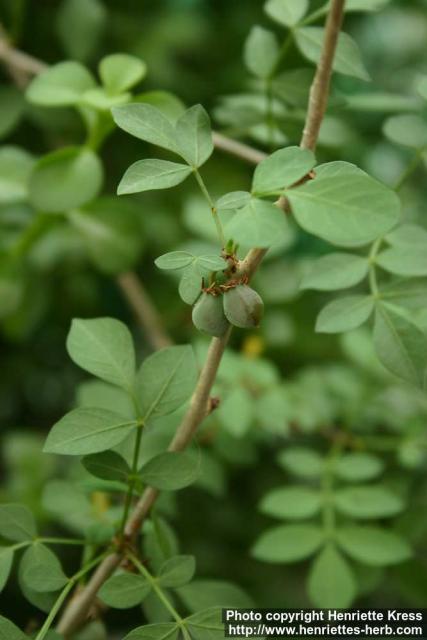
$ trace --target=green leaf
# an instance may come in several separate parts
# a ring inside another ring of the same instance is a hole
[[[427,123],[420,116],[413,114],[405,114],[392,117],[385,121],[383,128],[384,135],[393,142],[401,145],[416,149],[421,149],[427,145]]]
[[[344,10],[345,8],[345,12],[373,12],[378,11],[385,7],[391,0],[346,0]],[[323,9],[325,15],[328,11],[330,6],[330,2],[327,2]]]
[[[62,212],[83,205],[96,197],[101,188],[103,180],[103,169],[99,158],[92,150],[81,147],[66,147],[48,154],[36,163],[30,177],[29,188],[29,195],[31,202],[37,209],[47,212]]]
[[[96,319],[73,319],[66,343],[68,353],[73,361],[83,369],[107,382],[114,384],[126,390],[132,390],[135,376],[135,356],[131,334],[123,323],[113,318],[98,318]]]
[[[236,387],[228,392],[223,401],[221,401],[217,414],[220,422],[225,428],[230,433],[237,438],[242,438],[249,430],[253,421],[253,399],[249,391],[242,387]]]
[[[105,88],[98,87],[87,91],[82,96],[81,104],[100,111],[108,112],[115,106],[128,103],[131,97],[131,93],[123,93],[119,95],[110,95]]]
[[[157,90],[139,93],[135,98],[136,101],[151,105],[159,110],[167,118],[173,123],[185,112],[186,108],[183,102],[174,94],[167,91]]]
[[[376,258],[376,263],[385,270],[391,273],[407,277],[414,276],[422,276],[427,275],[427,245],[423,246],[417,246],[403,245],[401,246],[395,246],[387,249],[381,253]]]
[[[280,240],[287,237],[289,230],[288,222],[283,211],[270,202],[257,199],[253,199],[245,207],[239,210],[226,225],[224,230],[227,237],[244,246],[266,248],[275,244]]]
[[[122,457],[118,454],[112,451],[106,451],[104,452],[98,453],[86,456],[82,459],[82,464],[88,472],[94,476],[102,479],[122,482],[126,483],[131,472],[130,468]]]
[[[253,26],[244,45],[244,62],[249,71],[259,78],[266,79],[272,74],[278,61],[280,49],[277,39],[274,33],[259,26]]]
[[[185,619],[186,626],[190,629],[191,638],[194,640],[205,640],[209,637],[209,640],[223,640],[225,635],[224,623],[222,621],[222,608],[217,607],[198,612]]]
[[[137,422],[123,417],[118,414],[104,409],[86,408],[78,408],[68,413],[53,426],[47,438],[44,449],[45,452],[66,455],[85,455],[102,451],[112,448],[117,445],[137,426]]]
[[[82,238],[90,258],[98,269],[109,274],[120,274],[133,267],[140,256],[144,239],[139,208],[133,202],[120,200],[114,196],[100,198],[84,207],[71,211],[68,215],[69,220]]]
[[[365,67],[362,60],[359,49],[356,43],[348,34],[341,32],[339,36],[336,52],[333,63],[333,70],[340,73],[358,78],[362,80],[370,80],[370,76]],[[316,64],[319,62],[324,39],[324,28],[318,27],[308,26],[306,27],[298,28],[295,33],[296,41],[297,45],[304,57]]]
[[[216,201],[216,206],[218,210],[234,210],[239,209],[248,204],[251,199],[251,194],[246,191],[235,191],[224,195]]]
[[[99,65],[99,74],[103,84],[109,93],[115,95],[125,92],[136,84],[145,77],[147,69],[145,63],[137,57],[127,54],[121,53],[117,53],[106,56],[102,59]]]
[[[146,484],[162,491],[169,491],[178,490],[188,486],[195,481],[199,473],[199,462],[197,458],[185,452],[166,452],[156,456],[147,462],[139,472],[141,480]]]
[[[64,0],[61,4],[57,13],[56,30],[62,45],[70,58],[84,61],[92,57],[97,50],[108,20],[108,13],[101,0]]]
[[[247,608],[254,605],[253,601],[248,596],[241,588],[232,583],[221,580],[216,580],[196,579],[189,584],[179,588],[177,592],[186,607],[192,612],[197,612],[206,608],[217,606],[226,607]]]
[[[303,229],[334,244],[349,247],[361,246],[370,242],[387,233],[397,223],[400,213],[400,203],[398,197],[392,190],[367,175],[356,173],[348,173],[335,177],[320,177],[310,181],[300,187],[288,190],[286,195],[291,204],[292,210],[297,221]]]
[[[168,347],[157,352],[145,359],[137,375],[137,391],[142,413],[145,421],[168,414],[179,408],[190,396],[194,389],[197,379],[197,367],[195,357],[190,345]]]
[[[178,640],[178,635],[180,630],[176,623],[161,623],[157,624],[152,624],[137,628],[130,632],[123,640]]]
[[[119,388],[96,379],[90,379],[80,384],[77,390],[77,406],[82,407],[94,407],[106,409],[119,412],[122,415],[133,419],[135,413],[135,409],[131,398],[126,392]]]
[[[411,550],[407,542],[394,532],[375,527],[367,526],[352,526],[340,529],[337,533],[337,541],[345,552],[356,561],[372,566],[386,566],[398,564],[410,558],[412,554]]]
[[[333,301],[325,306],[318,315],[316,322],[316,332],[327,333],[337,333],[351,330],[356,328],[368,320],[374,308],[374,300],[371,296],[361,295],[352,295],[343,297]]]
[[[317,166],[315,170],[316,178],[318,180],[320,179],[338,177],[352,175],[364,176],[368,175],[365,172],[355,165],[351,163],[343,161],[335,161],[326,163]]]
[[[378,11],[385,7],[391,0],[346,0],[345,7],[345,12],[353,12],[362,11],[373,12]]]
[[[188,555],[178,555],[166,560],[161,567],[158,576],[159,583],[162,587],[171,588],[181,587],[191,581],[195,572],[196,565],[194,556]]]
[[[264,6],[264,9],[268,16],[278,23],[287,27],[292,27],[298,24],[305,15],[309,7],[309,0],[268,0]]]
[[[281,466],[294,475],[302,478],[313,479],[320,477],[324,469],[324,460],[316,451],[300,447],[294,447],[285,450],[280,453],[278,457],[278,461]]]
[[[314,166],[316,161],[313,153],[309,150],[298,147],[289,147],[276,151],[258,165],[255,170],[252,185],[252,193],[259,196],[279,191],[296,183],[309,173]]]
[[[355,452],[344,455],[339,458],[334,467],[334,473],[340,478],[349,482],[367,481],[375,478],[380,475],[384,468],[384,464],[382,460],[373,454],[367,453],[359,453]]]
[[[378,357],[382,364],[395,375],[422,388],[424,387],[427,361],[427,347],[425,335],[418,327],[405,317],[396,311],[388,304],[377,304],[373,336],[375,349]]]
[[[0,504],[0,535],[4,538],[19,542],[30,540],[36,537],[37,533],[35,520],[31,512],[25,506],[18,504]]]
[[[411,309],[420,310],[427,306],[427,278],[417,278],[412,280],[404,279],[393,281],[386,286],[381,291],[381,298],[384,302],[388,302],[395,306],[402,307],[406,309]]]
[[[332,544],[327,544],[315,559],[310,569],[308,581],[308,591],[311,600],[316,607],[323,608],[346,608],[350,607],[357,594],[357,586],[355,578],[350,566],[341,554]]]
[[[20,202],[26,200],[28,196],[28,186],[29,178],[35,162],[31,155],[19,147],[9,146],[4,146],[0,148],[0,204]]]
[[[24,112],[25,102],[21,93],[17,88],[10,86],[0,86],[0,137],[2,138],[10,134],[18,124]]]
[[[427,76],[423,75],[425,76],[421,76],[417,84],[417,90],[420,96],[426,100],[427,100]]]
[[[190,253],[183,251],[173,251],[158,257],[155,261],[155,265],[160,269],[165,270],[177,270],[182,269],[190,265],[194,260],[194,256]]]
[[[151,585],[144,577],[131,573],[121,573],[113,576],[104,583],[99,592],[100,599],[106,604],[111,607],[119,609],[125,609],[133,607],[141,603],[151,590]]]
[[[159,109],[148,104],[135,103],[114,107],[112,110],[114,120],[118,127],[130,134],[149,143],[153,144],[177,153],[176,144],[176,134],[174,125],[163,114]]]
[[[192,168],[197,168],[203,165],[211,155],[213,151],[213,144],[211,130],[210,120],[208,115],[201,105],[195,105],[189,109],[177,120],[176,127],[176,137],[177,151],[186,161]]]
[[[185,270],[179,284],[179,294],[181,298],[186,304],[193,305],[201,293],[202,281],[202,277],[199,271],[190,267]]]
[[[10,547],[0,546],[0,594],[5,586],[9,577],[13,562],[14,556],[14,550]]]
[[[310,518],[319,512],[321,505],[321,498],[318,491],[304,487],[283,487],[269,492],[262,500],[260,504],[260,510],[267,515],[279,518],[294,520],[298,520]]]
[[[121,180],[117,189],[118,195],[130,194],[152,190],[171,188],[181,183],[192,173],[192,169],[186,165],[169,161],[153,159],[147,159],[138,161],[131,165],[126,171]]]
[[[427,229],[416,224],[410,223],[405,223],[392,230],[386,237],[387,242],[393,246],[420,249],[425,248],[427,241]]]
[[[0,615],[0,640],[29,640],[29,636],[26,635],[17,627],[11,621]]]
[[[403,510],[405,505],[402,499],[383,486],[380,485],[360,486],[346,488],[335,491],[334,496],[334,501],[337,509],[345,515],[355,518],[376,519],[394,516]]]
[[[65,61],[48,68],[47,70],[36,76],[27,89],[26,96],[29,101],[38,105],[51,107],[76,105],[79,101],[84,92],[96,86],[96,82],[91,74],[84,66],[77,62],[71,61]]]
[[[369,264],[366,258],[347,253],[332,253],[316,259],[312,263],[308,272],[303,276],[300,287],[302,289],[313,289],[323,291],[329,291],[342,289],[354,286],[360,282],[366,277],[369,268]]]
[[[305,559],[312,555],[322,544],[324,535],[322,529],[317,526],[309,524],[291,524],[273,527],[267,530],[260,536],[252,549],[252,556],[259,560],[270,563],[286,563],[297,562]]]
[[[219,256],[215,255],[202,255],[196,257],[194,263],[195,268],[199,268],[202,273],[207,272],[214,271],[218,271],[226,269],[228,265],[227,261],[223,258]]]
[[[55,554],[43,544],[37,543],[27,550],[25,556],[25,562],[23,566],[22,579],[28,588],[41,593],[58,591],[69,581],[62,569],[60,562]]]

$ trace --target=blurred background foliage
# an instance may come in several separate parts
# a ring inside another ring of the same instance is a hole
[[[314,320],[327,295],[299,293],[299,280],[310,257],[324,254],[329,248],[319,240],[297,231],[286,246],[272,253],[255,279],[266,306],[266,316],[260,331],[249,334],[236,331],[216,389],[224,404],[204,425],[199,442],[206,460],[204,477],[174,502],[165,500],[158,512],[171,517],[183,552],[197,555],[199,576],[239,583],[259,606],[302,606],[308,603],[305,587],[307,563],[288,566],[263,564],[248,555],[253,542],[272,519],[259,513],[257,504],[266,491],[288,481],[289,473],[275,462],[277,453],[290,441],[326,452],[337,428],[349,434],[350,448],[373,451],[385,460],[385,483],[406,501],[406,509],[393,526],[414,545],[416,558],[387,571],[357,569],[361,606],[422,606],[427,596],[426,398],[396,382],[377,364],[365,332],[359,329],[340,338],[314,334]],[[65,340],[72,317],[116,316],[131,326],[141,356],[149,352],[148,344],[108,269],[97,269],[76,230],[60,220],[48,223],[49,230],[34,239],[25,234],[32,214],[25,202],[10,203],[2,195],[2,147],[0,153],[0,340],[1,500],[25,502],[53,531],[80,528],[61,507],[68,476],[80,478],[81,469],[40,453],[43,439],[51,425],[75,403],[75,389],[84,379],[65,353]],[[283,41],[285,31],[265,17],[260,0],[0,0],[0,17],[15,46],[50,64],[67,59],[79,60],[94,71],[103,55],[118,51],[134,54],[146,61],[148,72],[138,91],[170,91],[188,105],[202,103],[211,115],[214,127],[269,151],[269,141],[262,128],[266,109],[243,62],[243,43],[254,23],[273,28]],[[319,163],[343,158],[390,184],[394,183],[413,157],[413,150],[392,143],[382,133],[384,121],[393,114],[416,111],[424,117],[426,109],[415,89],[418,76],[427,73],[427,0],[392,0],[381,12],[348,14],[345,27],[358,43],[372,82],[335,74],[330,108],[317,153]],[[194,340],[190,308],[177,296],[175,279],[154,267],[154,258],[172,249],[208,246],[213,239],[199,223],[205,209],[191,181],[169,193],[156,192],[131,198],[141,239],[133,265],[160,312],[168,332],[180,343]],[[35,158],[59,147],[82,142],[85,134],[76,113],[68,108],[44,109],[28,104],[2,68],[0,78],[0,133],[3,145],[20,146]],[[276,132],[280,145],[298,142],[302,127],[306,87],[301,75],[278,88]],[[124,171],[133,161],[149,155],[149,146],[116,130],[107,140],[101,153],[106,173],[103,194],[113,195]],[[218,151],[204,172],[214,195],[249,187],[253,168]],[[404,219],[423,225],[426,191],[425,166],[420,165],[404,188]],[[73,496],[77,517],[87,508],[86,523],[109,510],[104,493],[93,490],[81,476],[82,496]],[[0,611],[18,622],[25,613],[14,581],[2,595]],[[312,68],[292,44],[282,70],[304,67],[310,77]],[[229,605],[250,602],[238,589],[230,587]],[[24,239],[24,261],[10,261],[10,251]],[[152,447],[161,448],[175,426],[166,425]],[[114,625],[121,626],[119,613],[110,613]],[[205,351],[205,341],[197,339],[198,350]],[[313,10],[324,3],[312,1]]]

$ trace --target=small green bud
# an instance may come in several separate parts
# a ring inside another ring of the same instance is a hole
[[[264,306],[263,302],[259,294],[247,285],[238,285],[225,293],[223,302],[224,306],[224,312],[227,319],[231,324],[241,328],[251,328],[258,327],[263,314]]]
[[[220,337],[224,334],[229,325],[225,317],[222,302],[222,295],[215,296],[207,293],[203,293],[193,308],[192,317],[193,322],[197,329],[210,335]]]

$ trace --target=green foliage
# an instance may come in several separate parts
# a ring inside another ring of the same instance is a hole
[[[143,482],[160,490],[168,491],[181,489],[193,483],[197,477],[199,469],[198,461],[191,455],[187,453],[171,452],[165,452],[151,459],[139,472],[139,474]]]
[[[67,350],[70,356],[77,365],[101,379],[128,390],[133,387],[135,375],[135,355],[131,335],[127,328],[120,322],[111,318],[100,318],[102,319],[90,320],[74,319],[67,339]]]
[[[141,80],[142,80],[146,73],[146,66],[144,62],[134,57],[127,54],[112,54],[102,59],[99,66],[99,74],[102,82],[108,94],[115,95],[119,95],[131,88]]]
[[[196,364],[193,351],[190,346],[175,346],[164,349],[149,356],[142,364],[137,374],[136,383],[136,391],[144,421],[169,414],[177,409],[188,399],[194,388],[197,377]]]
[[[37,533],[35,520],[32,514],[27,508],[22,505],[16,504],[2,504],[0,507],[0,535],[5,538],[15,541],[20,542],[29,540],[35,537]]]
[[[151,591],[151,585],[142,576],[129,573],[120,573],[112,577],[104,583],[100,591],[99,595],[102,601],[107,605],[114,608],[125,609],[133,607],[141,603]]]
[[[357,45],[351,37],[344,32],[339,35],[337,50],[334,60],[333,66],[334,70],[340,73],[358,78],[362,80],[369,80],[370,77],[364,65]],[[302,54],[311,62],[317,63],[320,57],[321,50],[324,37],[324,29],[319,27],[302,27],[297,30],[296,35],[296,42]]]
[[[131,420],[114,412],[96,408],[82,408],[74,410],[67,414],[53,426],[46,441],[44,450],[48,453],[55,453],[65,455],[84,455],[107,450],[119,444],[138,424],[136,420]]]
[[[290,190],[287,194],[297,221],[305,230],[338,246],[355,247],[367,244],[391,230],[398,222],[400,210],[399,198],[391,190],[368,176],[354,173],[346,173],[339,176],[331,177],[322,175],[300,187]]]
[[[18,585],[30,605],[49,615],[36,640],[60,638],[50,627],[74,585],[86,582],[105,554],[120,553],[121,563],[100,588],[99,597],[106,606],[133,611],[118,619],[119,635],[131,640],[224,638],[219,607],[250,607],[256,604],[234,582],[195,577],[196,557],[203,552],[203,571],[239,577],[250,551],[260,600],[274,600],[283,564],[292,564],[292,580],[282,582],[288,606],[349,607],[360,597],[371,606],[389,565],[390,594],[413,606],[404,577],[412,557],[422,558],[426,526],[420,505],[425,487],[427,236],[422,217],[427,138],[425,115],[426,77],[415,79],[416,96],[399,94],[412,83],[415,46],[407,40],[406,9],[396,6],[382,19],[348,16],[349,33],[339,35],[328,107],[314,152],[299,147],[312,83],[324,39],[323,19],[331,5],[299,0],[267,0],[256,17],[272,23],[251,28],[243,47],[243,61],[251,78],[239,78],[231,65],[211,96],[203,57],[184,71],[180,61],[199,46],[212,47],[199,14],[185,42],[186,16],[169,8],[163,21],[150,6],[143,22],[137,10],[115,9],[114,39],[123,52],[101,51],[109,5],[95,0],[63,0],[56,16],[57,43],[73,61],[60,62],[34,75],[23,97],[14,87],[0,86],[0,135],[7,141],[0,151],[0,326],[10,369],[1,405],[10,425],[27,419],[40,426],[60,415],[47,437],[44,452],[68,456],[65,463],[52,456],[43,464],[31,446],[22,457],[20,433],[4,446],[5,481],[0,508],[0,588],[9,599],[16,566]],[[129,268],[142,273],[145,287],[136,304],[137,315],[149,329],[135,344],[127,325],[110,317],[73,320],[66,344],[71,361],[96,378],[82,381],[70,412],[70,389],[78,372],[61,357],[60,334],[69,316],[121,315],[115,282],[135,306],[135,290],[124,285]],[[216,105],[211,115],[231,140],[212,132],[210,116],[199,103],[187,109],[178,97],[161,90],[133,93],[148,71],[138,52],[148,56],[151,86],[177,86],[190,106],[194,100]],[[253,156],[233,139],[254,140],[266,156],[253,171],[214,153],[214,147]],[[178,344],[150,353],[150,327],[159,315]],[[347,0],[345,11],[370,13],[385,8],[388,0]],[[107,631],[100,620],[84,628],[75,640],[106,640]],[[0,616],[0,639],[21,640],[28,637]],[[191,346],[191,319],[198,330],[215,338],[209,350],[203,335]],[[234,84],[246,92],[218,98],[220,87]],[[43,537],[44,531],[69,530],[77,539]],[[247,256],[265,259],[255,275],[247,270]],[[233,329],[232,345],[218,362],[232,326],[249,330],[244,334]],[[209,532],[212,526],[224,559],[218,561]],[[69,554],[54,553],[51,544],[77,547]],[[19,24],[11,24],[14,42],[26,37]],[[29,357],[34,358],[24,379],[16,373]],[[115,125],[138,140],[129,140],[120,131],[104,146]],[[192,504],[174,492],[191,486]],[[238,15],[234,2],[228,5],[227,25]],[[246,489],[234,503],[230,484]],[[370,68],[378,86],[364,89]],[[421,581],[416,595],[424,603],[426,586]],[[222,46],[215,49],[214,66],[223,58]],[[129,518],[136,505],[144,523]],[[150,296],[160,308],[158,315],[150,310]],[[13,76],[21,86],[26,80],[19,71]],[[151,158],[151,146],[159,147],[159,157]],[[28,151],[17,145],[31,138]],[[183,183],[171,196],[165,190]],[[277,450],[278,469],[270,463]],[[118,173],[129,166],[118,186]],[[24,398],[24,412],[15,409]]]
[[[348,524],[348,520],[376,520],[390,518],[399,514],[405,507],[405,501],[384,484],[356,484],[378,477],[383,469],[381,460],[372,454],[352,452],[344,453],[338,441],[331,449],[328,456],[322,457],[317,452],[307,449],[284,450],[279,456],[278,463],[305,482],[316,482],[319,486],[315,488],[303,485],[287,486],[272,490],[261,500],[259,508],[266,515],[286,521],[305,521],[315,519],[321,523],[287,524],[273,527],[262,533],[251,551],[258,560],[274,563],[287,563],[299,561],[311,556],[321,548],[312,562],[309,573],[307,587],[311,601],[318,607],[349,607],[357,596],[358,588],[357,574],[343,553],[363,565],[381,567],[399,563],[410,557],[411,549],[405,540],[394,532],[375,526]],[[340,481],[355,484],[340,486]]]
[[[27,98],[29,101],[42,106],[72,106],[78,104],[85,92],[90,89],[96,86],[95,80],[85,67],[78,62],[67,61],[55,65],[45,71],[34,79],[27,91]]]
[[[29,589],[40,593],[49,592],[55,592],[61,589],[68,581],[63,571],[59,561],[55,554],[42,544],[36,544],[25,551],[25,561],[23,560],[22,580]]]
[[[103,169],[98,157],[93,151],[79,147],[70,147],[56,151],[45,156],[35,164],[29,180],[29,198],[34,207],[43,211],[55,213],[81,206],[96,197],[101,189],[103,178]]]

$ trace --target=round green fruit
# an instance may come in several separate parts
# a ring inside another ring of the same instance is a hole
[[[225,316],[229,322],[235,326],[242,328],[251,328],[258,327],[263,314],[264,306],[263,302],[259,294],[247,285],[239,285],[225,293],[223,303]]]
[[[210,335],[220,337],[225,333],[229,325],[224,314],[222,300],[222,296],[215,296],[207,293],[203,293],[193,308],[192,317],[193,322],[197,329]]]

